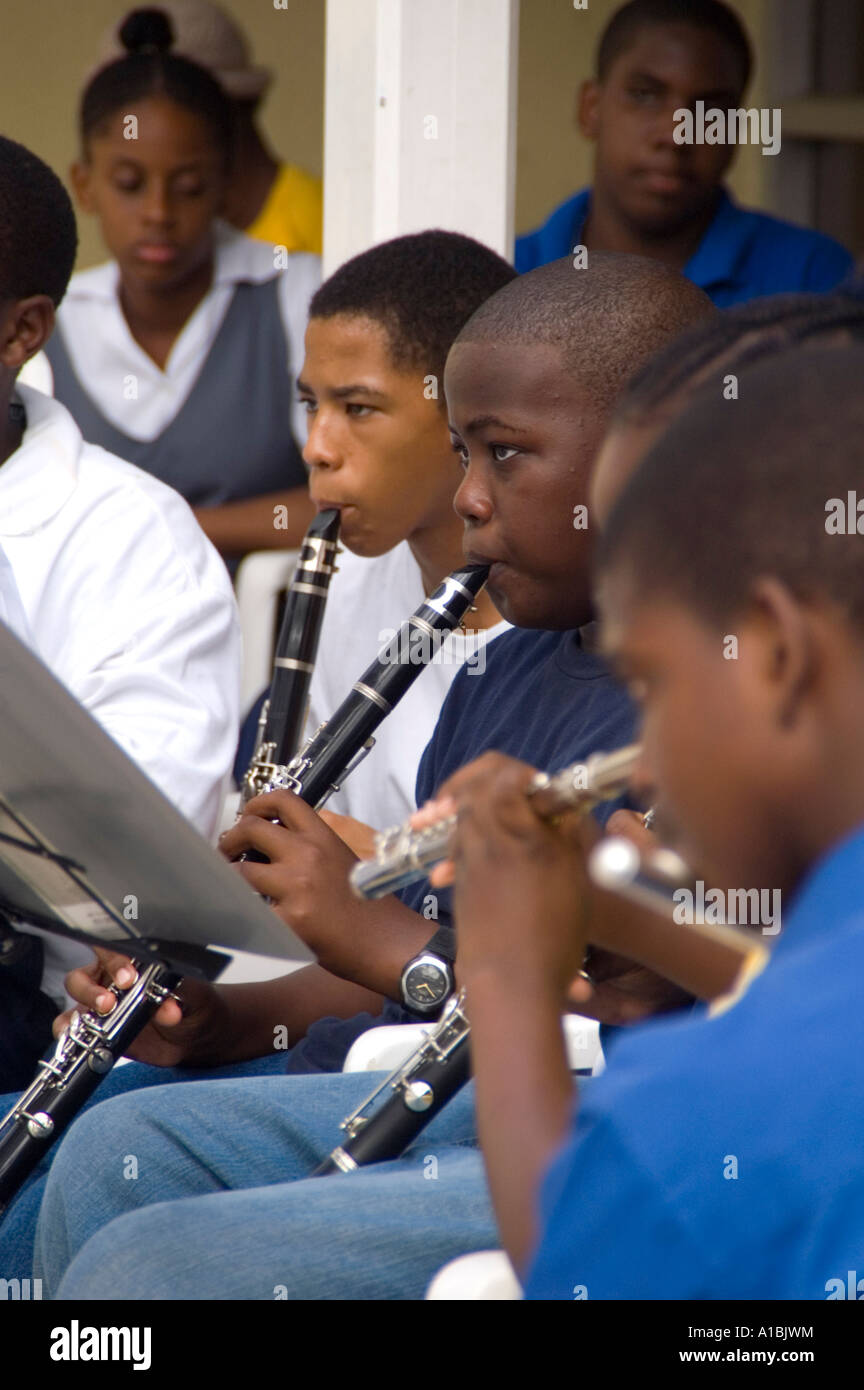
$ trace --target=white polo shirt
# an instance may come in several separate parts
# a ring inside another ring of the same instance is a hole
[[[10,563],[36,653],[174,804],[208,837],[215,831],[236,738],[239,697],[240,641],[235,601],[226,568],[178,494],[149,475],[97,447],[86,444],[66,407],[30,387],[18,386],[28,417],[22,444],[0,468],[0,543]]]
[[[139,469],[86,442],[64,406],[30,387],[17,386],[28,415],[21,447],[0,468],[0,542],[20,597],[19,618],[27,627],[20,633],[48,667],[174,805],[209,839],[215,834],[236,743],[239,702],[240,636],[232,585],[222,562],[180,495]],[[61,976],[72,964],[91,958],[87,948],[53,937],[46,939],[45,991],[62,1000]]]
[[[0,547],[0,622],[4,623],[18,638],[28,646],[32,646],[32,641],[17,586],[11,566],[5,553]]]

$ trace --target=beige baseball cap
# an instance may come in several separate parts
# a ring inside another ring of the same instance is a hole
[[[104,66],[124,56],[127,52],[119,38],[119,31],[133,9],[155,8],[162,11],[171,22],[175,38],[171,52],[195,62],[209,72],[220,84],[229,97],[238,100],[251,100],[261,96],[272,80],[272,71],[251,63],[249,46],[241,29],[228,14],[208,0],[160,0],[149,6],[143,3],[126,10],[103,36],[99,46],[97,63],[88,75],[88,81]]]

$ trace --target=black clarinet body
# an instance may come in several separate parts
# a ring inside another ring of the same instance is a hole
[[[321,808],[374,745],[373,734],[433,658],[441,640],[458,626],[485,582],[488,572],[487,566],[466,566],[449,575],[419,607],[381,650],[328,721],[320,727],[297,756],[274,776],[271,788],[292,790],[315,809]]]
[[[112,986],[118,1002],[107,1016],[76,1013],[67,1029],[61,1034],[51,1052],[38,1064],[35,1079],[0,1123],[0,1214],[5,1207],[160,1005],[173,994],[182,977],[164,965],[153,963],[139,967],[138,979],[124,992]]]
[[[270,690],[262,710],[255,752],[244,777],[241,798],[243,805],[254,796],[270,789],[274,777],[293,757],[301,743],[306,716],[309,692],[332,575],[336,572],[335,560],[337,553],[341,517],[338,510],[328,509],[315,516],[304,538],[288,592],[288,598],[275,654]]]
[[[314,1171],[312,1177],[346,1173],[365,1165],[399,1158],[431,1120],[468,1081],[470,1074],[469,1022],[464,1010],[464,994],[460,991],[447,1002],[437,1023],[403,1065],[391,1074],[340,1126],[346,1137]]]

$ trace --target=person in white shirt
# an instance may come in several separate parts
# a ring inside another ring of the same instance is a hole
[[[127,54],[97,72],[83,92],[80,116],[81,155],[70,171],[80,208],[96,216],[112,261],[75,276],[58,317],[58,331],[47,349],[54,375],[54,395],[70,409],[87,441],[99,444],[175,487],[195,509],[198,520],[233,568],[244,551],[297,544],[312,516],[301,454],[304,423],[294,392],[309,299],[320,280],[319,258],[251,240],[217,217],[226,192],[232,128],[230,102],[207,71],[169,51],[173,35],[168,17],[160,10],[137,10],[120,27]]]
[[[0,547],[0,622],[10,629],[18,638],[28,646],[32,645],[31,637],[12,568],[4,551]]]
[[[34,389],[20,385],[16,393],[27,415],[21,441],[0,468],[0,541],[16,582],[33,649],[111,736],[202,833],[211,838],[218,824],[226,774],[233,756],[239,699],[240,629],[228,575],[182,497],[143,471],[86,442],[65,407]]]
[[[239,622],[227,571],[182,498],[173,490],[132,465],[83,440],[74,420],[61,404],[33,388],[14,384],[19,370],[46,343],[74,261],[77,234],[71,204],[62,184],[48,167],[20,145],[0,137],[0,526],[2,610],[9,624],[175,806],[208,838],[215,834],[236,739],[240,656]],[[85,948],[46,936],[46,970],[41,989],[63,1003],[62,975]],[[36,1059],[51,1033],[34,1049]]]

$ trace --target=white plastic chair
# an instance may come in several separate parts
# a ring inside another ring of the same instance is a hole
[[[514,1301],[523,1299],[523,1292],[509,1258],[501,1251],[482,1251],[462,1256],[444,1266],[434,1277],[425,1295],[426,1301]]]
[[[350,1048],[343,1066],[343,1072],[356,1072],[370,1070],[393,1071],[403,1063],[420,1044],[423,1037],[436,1025],[430,1024],[392,1025],[372,1028],[361,1035]],[[599,1025],[595,1020],[575,1014],[566,1014],[561,1018],[571,1071],[599,1075],[605,1064],[599,1037]]]
[[[241,686],[241,712],[245,716],[253,702],[271,680],[276,635],[275,630],[278,596],[290,583],[299,552],[295,549],[252,552],[243,559],[237,570],[235,589],[240,617],[244,653]]]
[[[424,1297],[429,1301],[514,1301],[523,1299],[522,1290],[508,1257],[502,1251],[483,1251],[462,1256],[443,1267],[433,1279]],[[435,1024],[382,1026],[368,1030],[357,1039],[349,1051],[343,1067],[344,1073],[370,1070],[392,1072],[404,1063]],[[597,1020],[574,1014],[566,1014],[561,1018],[570,1071],[598,1075],[605,1067]]]

